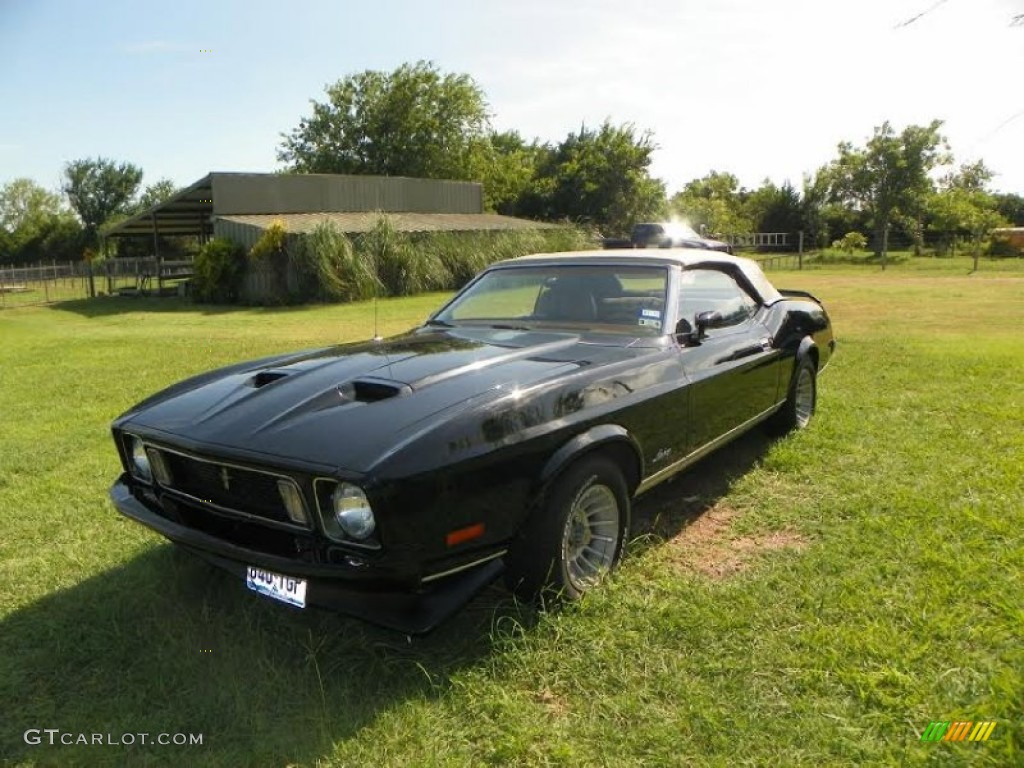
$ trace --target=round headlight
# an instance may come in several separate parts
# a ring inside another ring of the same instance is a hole
[[[364,492],[357,486],[343,482],[337,487],[332,497],[335,518],[339,527],[348,536],[357,540],[364,540],[373,534],[375,527],[375,519],[368,500]]]
[[[152,471],[149,459],[142,442],[139,438],[133,437],[131,440],[131,460],[133,472],[138,478],[148,482],[152,482]]]

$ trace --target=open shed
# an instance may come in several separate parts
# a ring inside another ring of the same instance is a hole
[[[394,224],[400,231],[477,231],[545,228],[551,225],[516,218],[484,213],[482,185],[476,182],[390,177],[314,174],[273,174],[211,172],[167,200],[111,228],[106,237],[151,237],[157,257],[159,236],[194,236],[204,243],[210,236],[225,237],[250,247],[265,227],[278,220],[291,232],[306,232],[325,219],[333,222],[345,233],[367,232],[379,212],[394,214]]]

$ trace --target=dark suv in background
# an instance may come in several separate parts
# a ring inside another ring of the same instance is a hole
[[[637,248],[660,247],[664,248],[673,247],[680,247],[699,248],[733,254],[733,247],[725,242],[703,237],[685,223],[679,222],[646,222],[634,225],[631,234],[630,240],[632,247]]]

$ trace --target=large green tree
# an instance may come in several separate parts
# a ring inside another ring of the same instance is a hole
[[[283,136],[278,159],[297,172],[363,174],[448,179],[470,179],[476,155],[486,148],[489,125],[484,93],[469,75],[442,73],[433,62],[420,62],[415,64],[404,64],[392,72],[366,71],[345,77],[327,88],[325,102],[312,101],[312,116],[301,118],[298,127]]]
[[[579,133],[571,133],[558,145],[543,153],[535,180],[516,206],[516,213],[551,220],[565,219],[601,228],[607,235],[623,235],[628,233],[633,223],[661,216],[665,209],[664,183],[650,176],[651,155],[656,147],[649,132],[639,132],[630,124],[616,126],[606,120],[598,129],[581,126]]]
[[[43,188],[30,179],[17,178],[0,188],[0,262],[22,262],[74,258],[80,254],[81,227],[69,209],[64,206],[59,195]]]
[[[130,210],[142,179],[143,171],[132,163],[117,163],[105,158],[75,160],[65,165],[63,190],[73,208],[81,220],[89,243],[95,246],[101,226],[117,214],[124,214]]]
[[[0,227],[10,232],[37,230],[45,225],[51,218],[60,214],[62,208],[60,195],[43,188],[29,178],[17,178],[0,188]]]
[[[739,234],[753,231],[754,225],[744,210],[744,201],[747,195],[746,190],[742,189],[736,176],[730,173],[713,171],[689,182],[671,198],[670,205],[671,210],[695,228],[703,228],[709,233],[715,235]]]
[[[529,192],[541,165],[551,152],[551,148],[535,139],[529,143],[515,130],[490,133],[487,141],[473,157],[471,179],[482,182],[485,206],[488,210],[507,215],[515,215],[522,199]]]
[[[992,229],[1010,223],[999,212],[996,198],[985,189],[995,174],[981,161],[965,164],[943,176],[936,191],[927,199],[927,228],[939,236],[941,249],[954,251],[958,240],[966,241],[974,257],[976,270],[982,245]]]
[[[864,211],[869,215],[875,233],[874,246],[876,255],[881,255],[889,226],[896,220],[918,220],[934,186],[929,175],[933,169],[950,161],[945,140],[940,133],[941,121],[935,120],[927,126],[909,125],[898,134],[888,122],[875,129],[874,134],[863,147],[857,147],[846,141],[838,146],[839,157],[826,169],[833,199]]]
[[[802,205],[800,194],[790,182],[786,181],[781,186],[777,186],[766,178],[761,187],[749,193],[742,207],[756,232],[795,233],[804,228],[803,224]]]

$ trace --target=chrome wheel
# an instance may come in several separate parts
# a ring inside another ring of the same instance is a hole
[[[593,586],[613,567],[616,562],[621,522],[618,500],[613,490],[607,486],[596,482],[596,476],[577,495],[572,503],[563,531],[561,550],[562,559],[570,585],[578,592],[582,592]]]
[[[796,427],[801,428],[806,427],[810,421],[815,409],[815,386],[813,374],[808,367],[801,367],[795,384],[794,397],[794,404]]]

